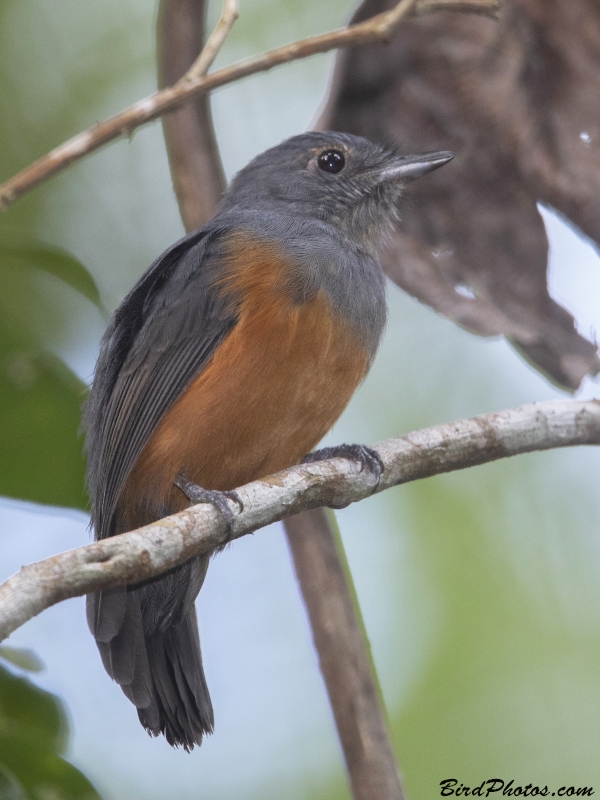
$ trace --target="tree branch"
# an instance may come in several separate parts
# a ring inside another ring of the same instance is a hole
[[[195,230],[212,218],[225,189],[226,183],[214,131],[208,94],[200,94],[188,103],[162,118],[162,122],[172,179],[181,215],[186,231]],[[159,87],[169,86],[185,79],[201,65],[203,69],[210,58],[214,58],[216,47],[209,42],[203,49],[206,3],[202,0],[161,0],[157,28]],[[223,23],[224,29],[233,24],[235,3],[224,4],[223,15],[215,30]],[[209,57],[202,57],[208,47]],[[223,30],[217,44],[223,41]]]
[[[441,11],[446,11],[461,12],[479,14],[493,18],[497,18],[500,7],[500,2],[492,3],[487,0],[420,0],[416,8],[414,13],[418,16]]]
[[[179,82],[183,84],[191,83],[205,76],[216,57],[238,17],[237,0],[224,0],[222,12],[219,20],[216,26],[197,58]]]
[[[359,45],[388,42],[401,20],[415,13],[431,13],[440,9],[481,12],[493,12],[499,8],[499,0],[401,0],[393,9],[363,22],[325,34],[311,37],[241,61],[208,75],[185,76],[174,85],[156,92],[113,117],[75,136],[34,162],[0,186],[0,211],[6,210],[10,204],[71,164],[118,137],[131,135],[135,129],[171,111],[199,95],[256,73],[269,70],[279,65],[349,45]],[[197,73],[194,64],[191,69]]]
[[[351,575],[347,565],[341,539],[324,508],[306,511],[285,520],[287,539],[292,554],[297,577],[307,611],[320,668],[327,690],[346,764],[354,800],[405,800],[401,777],[388,730],[382,698],[355,594]]]
[[[354,462],[341,458],[297,466],[246,485],[238,490],[245,507],[235,518],[231,539],[236,539],[266,525],[306,510],[326,506],[343,506],[397,485],[527,452],[578,445],[600,444],[600,401],[555,401],[533,404],[424,429],[374,445],[385,467],[378,487],[368,471],[360,472]],[[224,521],[212,506],[201,504],[137,530],[102,540],[25,567],[0,586],[0,641],[41,611],[62,600],[113,586],[131,584],[156,576],[198,554],[208,552],[228,542]]]

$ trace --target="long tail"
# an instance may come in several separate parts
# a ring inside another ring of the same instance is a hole
[[[142,724],[151,735],[164,734],[169,744],[191,750],[195,744],[200,744],[204,735],[212,732],[214,723],[213,710],[203,670],[195,608],[194,606],[179,625],[171,627],[164,633],[157,633],[145,641],[152,682],[155,690],[149,705],[138,709],[138,715]]]
[[[186,608],[183,614],[163,614],[157,624],[149,624],[147,609],[149,587],[153,596],[163,595],[161,583],[166,580],[162,578],[155,583],[141,588],[119,588],[89,595],[87,599],[87,613],[89,627],[96,640],[105,668],[138,710],[139,719],[150,735],[157,736],[162,733],[173,747],[181,746],[188,751],[201,744],[203,736],[213,731],[214,720],[211,702],[203,670],[196,614],[193,602],[185,604]],[[157,622],[156,613],[150,615]]]

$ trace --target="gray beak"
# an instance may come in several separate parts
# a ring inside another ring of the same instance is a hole
[[[425,175],[451,161],[454,157],[454,153],[447,151],[437,151],[416,155],[411,155],[397,158],[380,172],[380,181],[400,180],[406,183]]]

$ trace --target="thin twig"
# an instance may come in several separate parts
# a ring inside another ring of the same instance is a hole
[[[495,3],[491,3],[486,0],[454,0],[421,0],[415,10],[415,15],[422,15],[440,11],[466,12],[473,14],[479,14],[493,18],[497,18],[500,7],[499,2]]]
[[[234,519],[232,535],[228,537],[225,522],[212,506],[201,504],[131,532],[108,538],[25,567],[0,586],[0,641],[42,610],[64,599],[115,586],[133,584],[157,575],[182,563],[195,555],[206,552],[267,525],[311,508],[348,505],[393,486],[527,452],[578,445],[600,445],[600,401],[570,401],[539,403],[436,426],[374,445],[385,467],[378,487],[371,472],[359,470],[355,462],[339,458],[297,466],[246,485],[237,491],[245,507]]]
[[[187,232],[196,229],[212,218],[226,188],[225,176],[218,150],[208,94],[200,94],[181,107],[162,117],[162,122],[172,179],[182,219]],[[161,0],[157,26],[157,50],[159,87],[175,85],[190,69],[203,49],[206,3],[202,0]]]
[[[237,0],[224,0],[221,16],[218,22],[196,60],[178,83],[183,84],[191,83],[205,76],[216,57],[238,17],[238,13]]]
[[[180,106],[196,96],[253,74],[269,70],[279,65],[349,45],[362,45],[388,41],[401,20],[414,13],[430,13],[438,10],[437,3],[430,0],[401,0],[394,9],[363,22],[325,34],[308,38],[241,61],[206,76],[179,82],[173,86],[161,90],[139,101],[110,119],[100,123],[70,139],[33,163],[0,186],[0,211],[37,186],[81,158],[120,136],[129,136],[137,128]],[[478,14],[486,7],[493,11],[499,7],[499,0],[448,0],[443,5],[446,10],[458,9],[462,11],[473,10]]]

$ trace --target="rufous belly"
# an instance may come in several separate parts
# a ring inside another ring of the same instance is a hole
[[[244,270],[231,278],[226,289],[242,292],[243,299],[238,323],[204,369],[161,420],[142,453],[129,478],[120,506],[130,527],[149,521],[155,508],[173,512],[187,506],[189,501],[172,485],[177,473],[207,489],[229,490],[302,461],[339,417],[366,371],[369,356],[357,340],[350,326],[334,314],[329,300],[322,290],[309,303],[295,304],[272,274],[272,258],[269,262],[270,281],[256,268],[248,273],[248,252],[245,248]]]

